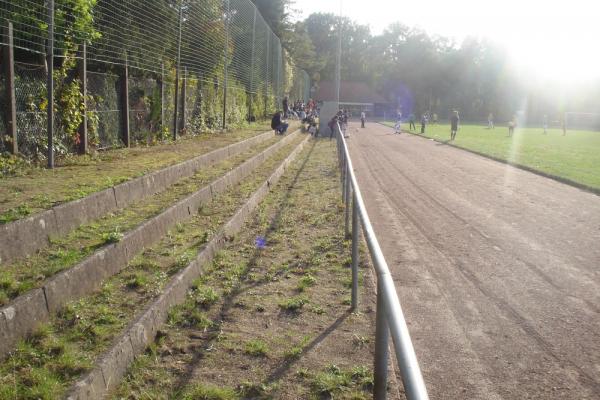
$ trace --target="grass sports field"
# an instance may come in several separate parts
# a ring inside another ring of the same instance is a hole
[[[532,168],[550,174],[565,178],[600,190],[600,132],[582,131],[568,131],[566,136],[562,136],[562,129],[549,129],[548,134],[544,136],[542,128],[517,128],[512,138],[507,137],[508,128],[504,126],[498,126],[490,131],[487,126],[475,125],[461,125],[454,142],[456,146],[471,150]],[[450,140],[450,124],[427,125],[425,136],[442,141]],[[408,129],[408,123],[402,123],[403,130]],[[413,133],[420,132],[420,126],[417,122],[417,130]],[[386,125],[393,126],[394,122],[385,122]]]

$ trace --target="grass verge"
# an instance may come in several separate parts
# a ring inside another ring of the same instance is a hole
[[[371,366],[373,354],[371,341],[374,316],[372,298],[365,287],[361,288],[361,309],[351,314],[343,300],[350,294],[344,281],[350,273],[348,266],[349,243],[343,239],[343,216],[339,193],[339,177],[336,168],[334,143],[315,140],[302,152],[241,232],[212,262],[195,282],[184,303],[172,309],[155,342],[133,364],[124,380],[111,396],[115,399],[268,399],[318,399],[322,398],[361,399],[371,398]],[[364,269],[360,274],[370,274],[370,269]],[[211,293],[210,301],[205,301],[207,292]]]
[[[507,136],[508,128],[497,126],[493,131],[486,127],[477,125],[461,125],[453,145],[516,164],[522,165],[544,173],[563,178],[600,190],[600,173],[598,167],[600,163],[600,133],[588,131],[568,131],[566,136],[562,136],[562,130],[556,129],[549,129],[547,134],[543,135],[543,129],[537,128],[517,128],[512,138]],[[441,141],[448,141],[450,134],[450,125],[429,125],[424,136]],[[389,127],[394,123],[386,122]]]

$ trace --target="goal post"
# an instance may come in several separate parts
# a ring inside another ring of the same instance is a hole
[[[579,130],[600,131],[600,113],[580,112],[565,112],[563,118],[563,131],[566,135],[567,130]]]

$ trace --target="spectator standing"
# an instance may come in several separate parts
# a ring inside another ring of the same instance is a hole
[[[425,128],[428,121],[427,114],[424,113],[421,118],[421,134],[425,134]]]
[[[329,121],[328,126],[330,129],[330,139],[332,139],[334,135],[335,127],[338,122],[338,116],[336,115]]]
[[[366,116],[366,115],[365,111],[362,111],[361,114],[361,128],[365,128]]]
[[[288,97],[287,96],[283,99],[282,103],[283,107],[284,117],[288,115],[289,107],[288,101]]]

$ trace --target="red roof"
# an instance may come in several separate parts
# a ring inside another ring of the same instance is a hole
[[[364,82],[340,81],[340,103],[360,103],[364,104],[387,103],[385,99],[371,88]],[[328,81],[323,81],[319,83],[319,88],[315,95],[315,101],[335,101],[335,86],[334,82]]]

